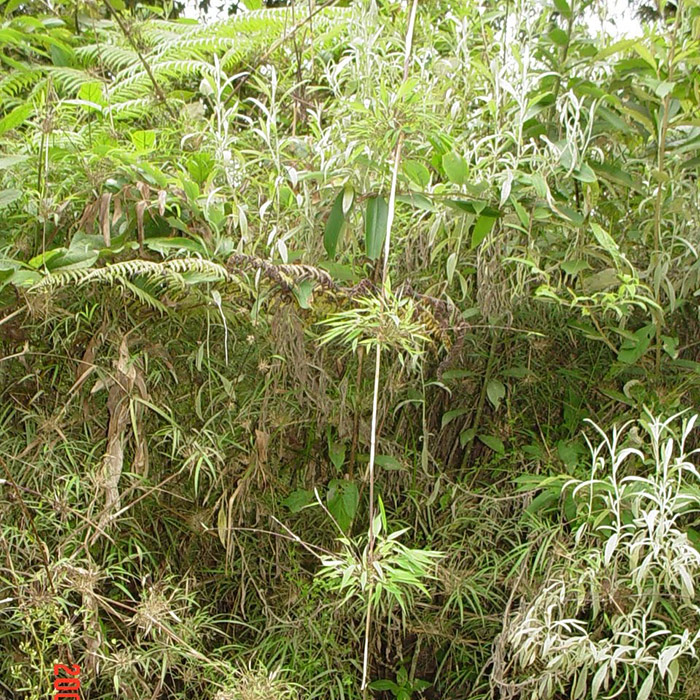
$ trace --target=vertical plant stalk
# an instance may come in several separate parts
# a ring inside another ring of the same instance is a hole
[[[374,380],[370,444],[370,452],[368,472],[369,486],[369,527],[366,565],[370,573],[370,582],[368,588],[368,600],[366,612],[364,648],[363,655],[363,668],[361,690],[366,690],[368,678],[369,647],[371,628],[372,596],[374,587],[372,583],[373,571],[373,556],[375,541],[374,518],[374,493],[376,445],[377,431],[378,397],[380,381],[381,355],[381,344],[377,341],[376,346]]]
[[[354,478],[358,442],[360,413],[358,405],[359,397],[361,393],[363,368],[365,354],[364,347],[360,346],[358,349],[358,364],[356,378],[356,391],[355,408],[353,422],[353,430],[348,472],[350,479]]]
[[[382,284],[385,285],[388,274],[388,270],[391,238],[391,233],[395,210],[398,171],[401,157],[404,137],[404,132],[400,131],[395,149],[390,196],[388,204],[387,225],[387,229],[384,247],[384,258],[382,272]],[[405,84],[409,75],[411,54],[417,7],[417,0],[413,0],[411,8],[405,42],[403,74],[403,84]]]
[[[661,212],[665,187],[663,178],[664,174],[666,143],[669,120],[668,116],[671,96],[670,91],[663,99],[663,117],[659,129],[657,158],[658,184],[654,215],[654,255],[659,262],[661,254]],[[676,52],[677,34],[682,14],[683,2],[678,2],[672,31],[668,57],[668,71],[667,80],[673,82],[675,54]],[[663,313],[660,313],[656,325],[656,339],[655,368],[657,375],[660,370],[662,342],[661,341]],[[655,295],[657,303],[660,307],[660,285]]]
[[[373,569],[373,555],[376,537],[374,526],[375,509],[374,500],[375,467],[377,432],[378,397],[380,382],[381,356],[381,344],[378,339],[376,346],[373,397],[370,443],[370,453],[368,469],[369,491],[369,525],[367,555],[367,567],[371,573]],[[395,209],[398,173],[402,152],[404,133],[400,130],[394,153],[391,184],[387,215],[386,234],[384,245],[384,257],[382,269],[382,295],[386,294],[389,266],[391,235]],[[371,623],[373,584],[368,585],[368,601],[366,613],[362,679],[361,688],[363,692],[367,688]],[[403,76],[403,85],[408,78],[418,0],[413,0],[410,11],[409,20],[405,38]]]

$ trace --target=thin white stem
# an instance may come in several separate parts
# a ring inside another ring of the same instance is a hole
[[[370,442],[370,454],[368,470],[369,488],[369,524],[367,558],[367,565],[372,576],[374,546],[375,542],[374,519],[374,499],[375,465],[377,433],[378,399],[380,380],[381,358],[381,343],[377,338]],[[388,273],[391,239],[391,231],[393,223],[396,199],[398,173],[403,145],[403,132],[400,132],[395,149],[387,217],[387,228],[384,246],[384,257],[382,271],[382,294],[386,294],[386,284]],[[361,689],[365,690],[368,680],[369,656],[369,647],[371,628],[371,598],[373,587],[370,582],[368,590],[363,661],[363,669]],[[418,0],[413,0],[411,7],[405,42],[403,80],[405,84],[409,73],[411,51]]]
[[[398,138],[392,171],[392,177],[387,216],[387,228],[384,249],[384,256],[382,272],[382,286],[384,287],[387,279],[391,238],[391,232],[394,216],[397,185],[397,179],[403,143],[403,131]]]
[[[404,133],[400,132],[395,150],[387,218],[387,228],[384,249],[384,256],[382,272],[382,282],[384,287],[388,273],[389,258],[391,239],[391,233],[394,216],[397,186],[398,171],[402,152]],[[417,7],[418,1],[414,0],[411,7],[408,26],[405,43],[403,74],[403,84],[408,78],[410,66],[410,60]]]
[[[375,478],[374,471],[376,451],[377,420],[378,410],[378,398],[380,382],[381,352],[381,344],[377,341],[374,378],[373,401],[370,443],[370,454],[368,471],[369,487],[369,525],[367,559],[367,565],[372,576],[372,560],[375,542],[374,519],[374,486]],[[368,679],[369,644],[371,625],[371,597],[373,588],[371,583],[368,588],[368,599],[366,615],[365,635],[363,659],[363,670],[361,687],[362,691],[366,688]]]
[[[374,381],[370,444],[370,454],[368,471],[369,487],[369,532],[368,551],[370,559],[373,552],[375,539],[374,526],[374,487],[375,473],[374,469],[375,465],[377,433],[378,397],[380,385],[381,349],[381,345],[377,341],[376,346]]]

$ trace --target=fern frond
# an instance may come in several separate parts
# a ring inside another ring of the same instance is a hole
[[[164,284],[171,290],[183,290],[188,284],[187,275],[194,276],[194,281],[221,281],[234,279],[234,275],[230,274],[224,266],[212,261],[192,257],[190,258],[177,258],[160,262],[136,259],[113,264],[100,268],[76,269],[61,271],[47,275],[31,289],[37,290],[46,289],[51,290],[69,286],[78,286],[91,282],[111,284],[124,284],[124,280],[139,277]],[[205,280],[198,279],[196,275],[205,276]]]
[[[242,13],[208,26],[185,24],[157,19],[147,21],[139,26],[139,39],[146,48],[144,56],[155,79],[167,90],[169,84],[200,79],[215,72],[213,57],[220,56],[220,66],[228,73],[240,70],[247,58],[265,51],[298,21],[304,18],[302,13],[293,16],[291,8],[275,8]],[[27,64],[24,59],[0,55],[10,72],[0,78],[0,101],[30,96],[45,85],[46,80],[52,80],[64,95],[76,96],[83,84],[97,80],[107,83],[107,106],[103,113],[111,118],[136,119],[146,118],[153,105],[153,83],[137,53],[120,33],[108,24],[97,28],[100,40],[89,45],[76,48],[75,53],[80,67]],[[351,16],[350,10],[326,8],[314,21],[314,33],[324,45],[337,41],[337,34]],[[0,46],[21,46],[29,51],[35,50],[20,33],[8,29]]]
[[[84,151],[89,145],[88,136],[78,131],[73,131],[56,129],[51,132],[51,144],[52,148],[58,148],[74,152]],[[33,146],[37,152],[42,144],[42,133],[36,129],[27,134],[29,141]]]
[[[173,59],[152,63],[150,67],[156,78],[172,78],[176,79],[200,76],[203,71],[207,71],[211,72],[212,68],[211,64],[203,61],[198,61],[191,59]],[[131,81],[137,81],[148,75],[144,69],[133,73],[131,77],[121,74],[120,81],[127,87]]]
[[[138,284],[133,283],[124,277],[119,283],[127,290],[140,302],[146,306],[148,306],[164,314],[167,312],[166,306],[149,290]]]
[[[44,69],[26,69],[22,68],[11,73],[0,79],[0,99],[10,97],[16,97],[32,88],[44,78],[45,74]]]
[[[96,78],[85,71],[84,70],[60,66],[47,66],[45,70],[59,86],[69,94],[75,95],[83,84],[90,82],[94,82]]]
[[[146,72],[145,71],[132,78],[121,81],[115,81],[108,92],[108,101],[113,105],[122,102],[138,99],[153,93],[152,84]]]
[[[151,97],[142,97],[120,102],[115,102],[104,109],[104,114],[111,116],[116,119],[137,119],[147,117],[152,111],[155,98]]]
[[[78,59],[86,68],[100,66],[108,70],[113,73],[117,73],[125,69],[139,64],[139,59],[137,54],[132,48],[111,44],[95,44],[76,49],[76,55]]]
[[[223,280],[230,280],[236,277],[229,272],[225,266],[215,262],[201,258],[188,257],[190,258],[174,258],[161,264],[166,268],[182,275],[196,273],[201,275],[208,276],[212,279]]]

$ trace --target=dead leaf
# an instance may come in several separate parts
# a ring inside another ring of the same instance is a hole
[[[110,218],[110,209],[112,197],[112,193],[106,192],[101,195],[99,209],[99,220],[101,232],[103,237],[106,248],[111,245]]]

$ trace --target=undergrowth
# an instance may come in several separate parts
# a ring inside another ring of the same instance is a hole
[[[364,2],[255,9],[209,25],[178,20],[163,3],[21,3],[0,3],[0,393],[0,697],[37,699],[51,694],[54,663],[79,663],[82,697],[93,699],[321,699],[698,698],[698,475],[694,410],[698,403],[698,5],[690,0],[645,9],[637,37],[614,37],[604,19],[613,5],[585,0],[401,4]]]

